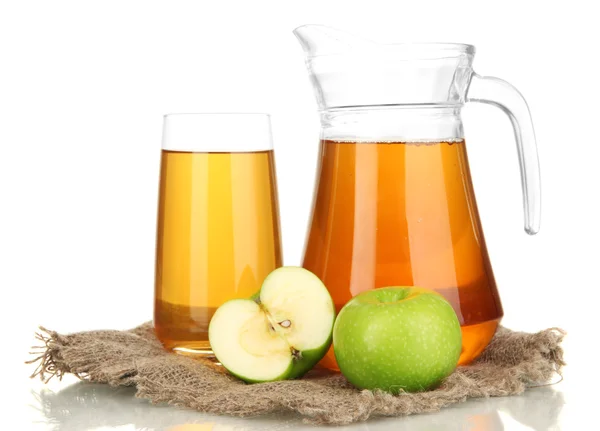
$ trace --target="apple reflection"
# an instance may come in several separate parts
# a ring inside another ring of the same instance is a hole
[[[242,418],[206,415],[198,412],[161,405],[156,406],[143,399],[135,398],[135,388],[125,387],[114,388],[106,385],[81,382],[69,386],[56,393],[46,389],[32,393],[36,401],[32,407],[40,412],[46,423],[52,431],[75,431],[96,430],[103,427],[114,428],[122,427],[148,431],[252,431],[315,430],[314,426],[304,424],[299,416],[291,414],[266,416],[258,418]],[[375,418],[367,422],[335,427],[335,431],[411,431],[467,429],[477,431],[500,431],[511,428],[509,423],[516,421],[537,431],[551,429],[557,424],[564,401],[563,394],[550,387],[530,389],[521,396],[476,399],[444,409],[440,412],[396,418]]]

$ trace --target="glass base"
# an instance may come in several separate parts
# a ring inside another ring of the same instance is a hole
[[[192,342],[177,342],[165,343],[164,345],[166,349],[171,351],[174,353],[186,356],[215,360],[216,358],[212,350],[208,341],[196,341]]]

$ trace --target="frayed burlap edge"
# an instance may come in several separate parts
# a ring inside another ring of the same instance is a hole
[[[380,391],[356,390],[341,374],[326,374],[315,370],[302,379],[256,384],[245,384],[208,360],[191,358],[170,353],[164,350],[154,335],[150,322],[128,331],[94,331],[62,335],[42,327],[36,337],[42,344],[31,353],[37,356],[27,363],[37,363],[37,367],[31,377],[38,377],[46,382],[54,377],[60,378],[69,372],[84,380],[118,386],[137,386],[136,396],[147,399],[154,403],[165,403],[213,414],[224,414],[244,417],[289,411],[297,412],[304,417],[305,422],[315,424],[346,424],[365,420],[374,416],[399,416],[436,411],[446,406],[473,398],[521,394],[527,387],[545,384],[558,374],[565,364],[560,344],[565,334],[564,330],[553,328],[532,334],[500,328],[492,341],[478,360],[468,366],[459,367],[436,390],[419,393],[405,393],[395,396]]]

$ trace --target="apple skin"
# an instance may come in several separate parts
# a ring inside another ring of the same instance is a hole
[[[284,373],[278,378],[274,380],[265,380],[248,378],[232,371],[229,369],[226,370],[235,377],[247,383],[253,384],[258,383],[263,383],[272,381],[276,381],[290,379],[295,377],[292,377],[294,369],[294,362],[291,362],[290,365]]]
[[[389,287],[363,292],[352,299],[341,310],[335,322],[333,332],[333,343],[335,356],[342,374],[356,387],[362,389],[378,389],[395,394],[402,391],[411,392],[427,390],[435,387],[456,368],[461,351],[462,339],[459,321],[451,305],[439,294],[430,290],[414,287]]]

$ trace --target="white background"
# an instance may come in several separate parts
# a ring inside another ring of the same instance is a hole
[[[130,327],[151,318],[156,215],[162,114],[180,112],[242,111],[272,113],[278,175],[285,265],[300,264],[312,196],[318,139],[318,118],[300,47],[290,31],[305,23],[322,23],[380,41],[432,41],[476,44],[475,70],[480,74],[498,76],[514,84],[526,97],[534,119],[542,171],[543,209],[541,233],[531,238],[523,232],[519,171],[512,129],[504,114],[491,106],[469,105],[464,109],[465,132],[480,213],[505,312],[504,325],[530,331],[558,325],[570,331],[565,344],[569,361],[565,383],[577,401],[587,390],[593,362],[599,293],[600,187],[598,42],[600,38],[593,2],[369,1],[244,1],[12,1],[0,3],[0,259],[3,348],[11,351],[4,368],[26,375],[21,364],[38,323],[60,331]]]

